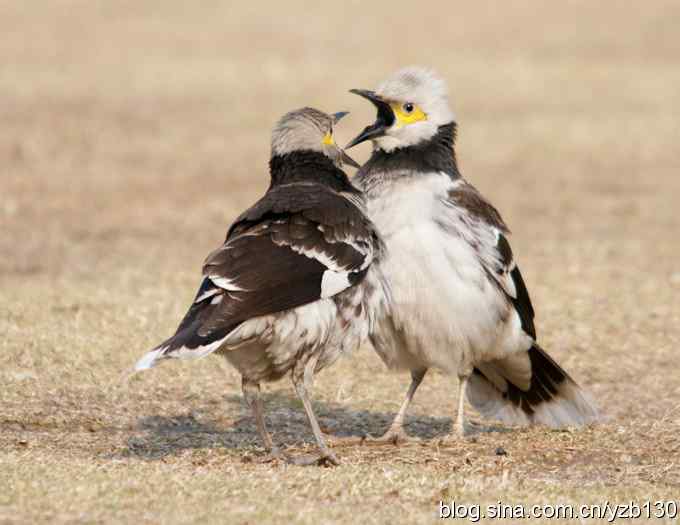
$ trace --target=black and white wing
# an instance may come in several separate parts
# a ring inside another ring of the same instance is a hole
[[[203,267],[204,278],[193,303],[174,335],[143,357],[137,364],[137,369],[149,368],[161,357],[200,357],[218,349],[229,333],[246,320],[287,310],[338,294],[362,280],[371,264],[375,254],[377,235],[372,225],[359,208],[339,194],[321,185],[305,183],[274,187],[255,205],[239,217],[230,229],[224,244],[208,256]]]
[[[513,424],[540,423],[555,427],[589,423],[597,418],[597,409],[568,374],[536,343],[535,314],[527,288],[514,258],[508,239],[509,231],[497,210],[469,183],[461,180],[449,194],[450,204],[465,210],[472,223],[472,229],[478,232],[472,241],[483,267],[489,278],[506,298],[519,319],[522,331],[530,338],[526,346],[517,348],[504,358],[477,364],[470,379],[467,391],[470,402],[482,414]]]
[[[523,330],[535,340],[536,336],[534,321],[535,312],[525,284],[519,269],[514,259],[511,247],[508,240],[509,230],[498,211],[470,184],[465,181],[460,180],[449,193],[448,197],[451,204],[457,208],[465,211],[470,222],[471,230],[478,233],[470,242],[479,255],[479,260],[488,276],[499,288],[512,304],[520,318]]]

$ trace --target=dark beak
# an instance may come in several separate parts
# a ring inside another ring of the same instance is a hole
[[[342,163],[345,164],[349,165],[357,169],[361,168],[361,166],[355,161],[343,150],[341,150],[341,155]]]
[[[394,124],[395,117],[390,105],[379,96],[372,91],[360,89],[353,89],[349,92],[359,95],[373,103],[377,110],[377,114],[376,121],[371,125],[366,127],[360,134],[347,144],[346,149],[353,147],[367,140],[375,139],[385,135],[386,130]]]
[[[343,150],[338,147],[342,164],[346,164],[358,169],[362,167],[348,155]],[[346,111],[342,111],[332,114],[331,116],[334,126],[340,120],[344,117],[350,113]]]
[[[333,124],[335,124],[341,120],[344,117],[350,113],[346,111],[341,111],[331,115],[332,120]]]

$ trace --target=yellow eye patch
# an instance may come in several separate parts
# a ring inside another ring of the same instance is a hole
[[[334,140],[330,131],[325,134],[325,135],[322,140],[322,144],[329,146],[334,145]]]
[[[404,104],[394,102],[389,105],[393,111],[397,121],[397,126],[400,127],[420,121],[427,120],[427,116],[418,106],[412,105],[413,109],[408,113],[404,107]]]

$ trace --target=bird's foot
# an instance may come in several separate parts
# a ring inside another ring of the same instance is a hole
[[[368,435],[362,439],[361,444],[378,446],[383,445],[393,445],[397,446],[409,443],[417,443],[421,441],[419,438],[415,438],[408,436],[401,428],[397,430],[390,429],[383,435],[379,437],[375,437]]]
[[[291,462],[291,457],[287,454],[282,451],[277,446],[267,452],[265,455],[256,459],[255,462],[264,464],[282,461],[282,462],[289,463]]]
[[[455,427],[451,432],[440,438],[436,443],[441,446],[453,445],[458,444],[462,442],[466,439],[465,432],[463,428]]]
[[[289,458],[288,463],[299,466],[310,466],[314,465],[327,467],[331,467],[340,465],[340,462],[336,455],[330,450],[326,450],[318,454],[310,454]]]

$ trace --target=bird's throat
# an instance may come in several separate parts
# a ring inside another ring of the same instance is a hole
[[[302,150],[280,155],[271,156],[270,163],[271,187],[282,184],[287,184],[301,182],[320,183],[328,186],[336,191],[347,192],[358,192],[344,172],[335,165],[332,160],[322,153],[309,150]]]
[[[393,149],[389,151],[379,148],[375,150],[370,158],[362,168],[361,173],[365,174],[375,171],[383,172],[390,171],[429,172],[444,172],[453,178],[460,178],[460,173],[457,166],[455,151],[456,123],[452,122],[438,128],[437,133],[430,139],[411,146]]]

